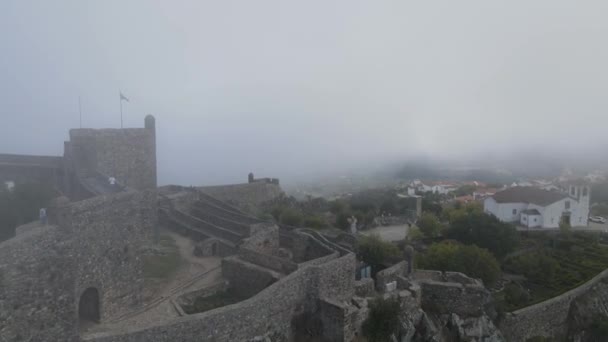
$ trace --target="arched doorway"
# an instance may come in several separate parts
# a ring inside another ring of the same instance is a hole
[[[99,293],[97,289],[92,287],[86,289],[82,294],[79,301],[79,306],[78,312],[81,323],[85,323],[87,322],[94,323],[98,323],[100,319],[100,306]]]

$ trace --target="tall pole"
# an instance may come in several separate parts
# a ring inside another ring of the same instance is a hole
[[[121,122],[121,130],[123,127],[123,118],[122,101],[122,97],[120,91],[119,92],[119,98],[120,106]]]
[[[79,107],[79,114],[80,128],[82,128],[82,119],[81,102],[81,98],[79,95],[78,99]]]

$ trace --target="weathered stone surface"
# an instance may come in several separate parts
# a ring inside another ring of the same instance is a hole
[[[58,226],[46,226],[24,234],[0,244],[0,273],[2,274],[0,288],[0,336],[7,341],[75,341],[78,336],[78,310],[80,297],[87,288],[95,288],[100,296],[99,313],[101,320],[138,305],[142,286],[141,265],[137,251],[143,243],[148,242],[156,216],[156,195],[152,192],[133,192],[72,203],[66,207]]]
[[[264,337],[269,332],[282,336],[291,336],[292,326],[292,318],[306,312],[316,311],[316,298],[333,298],[339,301],[343,298],[352,298],[355,264],[355,255],[349,254],[322,265],[305,267],[280,280],[253,297],[240,303],[202,313],[179,318],[148,329],[106,333],[102,333],[87,337],[86,341],[105,342],[162,342],[175,341],[188,342],[209,341],[222,342],[245,341],[258,337]]]
[[[500,324],[500,329],[507,339],[515,341],[524,340],[536,336],[553,337],[566,336],[568,327],[568,315],[572,301],[584,294],[590,293],[590,298],[595,298],[593,288],[608,278],[608,270],[604,270],[603,272],[584,284],[576,288],[561,295],[542,302],[507,314]]]

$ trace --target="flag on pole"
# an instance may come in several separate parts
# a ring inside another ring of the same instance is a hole
[[[129,102],[129,99],[125,96],[121,93],[123,92],[119,92],[121,102],[123,100],[124,100],[128,102]]]

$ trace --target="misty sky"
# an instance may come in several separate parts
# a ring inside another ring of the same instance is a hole
[[[61,155],[68,128],[78,127],[78,95],[82,97],[83,125],[92,128],[119,127],[119,88],[132,101],[124,105],[125,126],[142,127],[145,114],[151,113],[157,118],[159,183],[204,184],[244,181],[249,170],[260,176],[287,177],[306,174],[312,170],[336,170],[348,165],[405,159],[409,156],[465,157],[506,155],[527,149],[543,154],[564,150],[589,152],[608,143],[608,1],[541,0],[531,1],[354,1],[262,1],[159,1],[143,0],[54,1],[4,0],[0,2],[0,153],[46,154]]]

